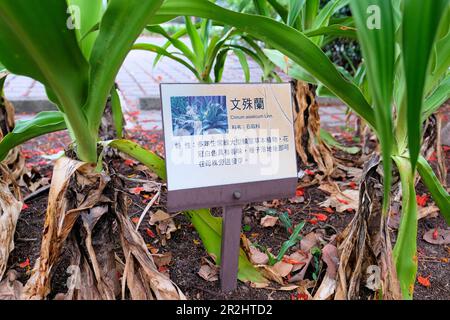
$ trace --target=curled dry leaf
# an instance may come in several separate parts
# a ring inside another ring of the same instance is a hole
[[[350,210],[356,211],[358,208],[359,191],[357,190],[348,189],[341,192],[332,193],[327,200],[319,204],[320,206],[325,207],[332,207],[336,209],[336,211],[341,213]]]
[[[158,210],[150,216],[150,222],[149,220],[150,225],[157,225],[157,228],[158,234],[165,236],[162,239],[162,244],[165,245],[167,238],[167,240],[171,238],[171,233],[177,230],[177,229],[173,220],[171,216],[167,213],[162,210]]]
[[[266,215],[261,219],[261,223],[260,224],[264,227],[274,227],[277,222],[279,218],[270,215]]]
[[[169,265],[172,259],[172,253],[170,252],[166,252],[168,253],[158,254],[152,254],[154,261],[157,267],[160,267]]]
[[[438,216],[440,211],[438,207],[434,205],[430,205],[432,206],[422,207],[418,206],[418,213],[417,218],[418,220],[426,218],[434,218]],[[401,216],[399,211],[397,210],[391,210],[389,217],[389,227],[393,229],[398,229],[400,222]]]
[[[314,296],[314,300],[325,300],[330,298],[334,293],[336,289],[336,278],[339,261],[338,251],[335,245],[330,244],[326,244],[322,250],[322,259],[327,266],[327,270],[324,279],[323,279],[319,288]]]
[[[294,266],[292,272],[296,272],[301,269],[305,267],[305,265],[309,264],[310,258],[310,256],[307,251],[306,253],[300,250],[298,250],[290,255],[288,261],[290,261],[293,265]]]
[[[289,283],[296,283],[304,279],[307,270],[310,263],[312,259],[312,255],[310,252],[310,249],[320,244],[320,235],[315,232],[311,232],[305,236],[300,242],[300,250],[288,256],[292,259],[302,262],[293,266],[293,272],[298,272],[289,279]]]
[[[438,216],[439,211],[440,211],[438,207],[434,205],[430,206],[424,207],[419,207],[418,214],[418,219],[429,218],[433,218]]]
[[[219,279],[218,274],[219,274],[219,270],[218,266],[215,265],[215,263],[206,258],[202,258],[202,264],[199,271],[198,270],[198,275],[205,280],[211,282],[216,281]]]
[[[281,261],[279,263],[278,261],[275,265],[271,266],[271,269],[282,278],[286,277],[292,270],[293,269],[293,265],[292,264]]]
[[[439,245],[445,244],[450,244],[450,229],[442,229],[438,228],[436,229],[431,229],[426,232],[423,237],[423,239],[429,243]]]
[[[267,255],[254,246],[251,242],[245,235],[246,234],[241,234],[241,241],[242,247],[244,251],[248,257],[251,262],[256,265],[265,265],[268,263],[269,259]]]
[[[4,280],[0,282],[0,300],[20,300],[22,295],[23,290],[23,286],[22,283],[17,280],[17,274],[15,270],[9,270]]]
[[[1,280],[5,271],[9,255],[14,248],[14,235],[19,215],[22,209],[23,203],[17,200],[19,197],[19,191],[12,193],[9,185],[10,177],[6,167],[4,167],[2,163],[0,166],[0,237],[0,280]]]
[[[249,248],[249,257],[252,263],[258,265],[264,265],[268,263],[269,261],[268,255],[264,253],[255,247],[251,245]]]
[[[257,266],[258,269],[265,278],[269,280],[273,281],[281,285],[284,285],[284,281],[282,277],[276,272],[274,271],[273,267],[266,265],[261,265]]]

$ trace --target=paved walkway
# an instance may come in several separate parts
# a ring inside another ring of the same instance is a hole
[[[117,77],[117,82],[127,103],[148,109],[155,106],[144,105],[139,105],[141,99],[159,97],[159,84],[162,82],[173,82],[184,83],[197,82],[195,78],[187,68],[172,60],[164,57],[155,68],[152,67],[155,54],[148,51],[131,51],[126,60]],[[31,101],[46,101],[47,97],[43,85],[29,78],[21,76],[12,75],[8,77],[5,86],[5,94],[8,99],[14,101],[26,102]],[[244,82],[244,76],[238,60],[236,56],[232,55],[227,60],[223,77],[223,82]],[[261,77],[261,72],[257,64],[250,60],[251,82],[259,82]],[[165,39],[158,37],[141,37],[137,42],[151,43],[161,45],[165,43]],[[32,112],[34,108],[32,104],[27,103],[19,105],[19,110],[25,112]],[[186,38],[184,42],[189,42]]]
[[[196,79],[186,67],[165,57],[153,69],[153,62],[156,55],[148,51],[131,51],[127,57],[117,77],[117,82],[121,91],[123,103],[126,111],[126,116],[129,127],[139,124],[145,129],[161,129],[161,118],[159,96],[159,84],[163,82],[170,83],[196,83]],[[48,101],[43,85],[27,77],[12,75],[9,76],[5,85],[5,94],[8,99],[14,102],[19,114],[19,118],[28,118],[35,112],[54,107]],[[322,125],[326,128],[343,126],[346,124],[345,117],[346,108],[339,103],[332,103],[320,108],[321,119]],[[223,75],[223,82],[244,82],[245,80],[240,64],[236,56],[232,54],[227,59]],[[249,64],[252,83],[261,81],[261,71],[256,63],[250,60]],[[161,45],[165,43],[165,38],[144,36],[137,41]],[[443,134],[446,144],[450,144],[450,138]],[[450,124],[444,127],[444,132],[449,132]],[[189,46],[189,39],[183,39]]]

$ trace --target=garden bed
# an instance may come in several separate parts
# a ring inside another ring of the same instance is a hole
[[[206,281],[197,274],[202,264],[202,259],[208,257],[197,233],[186,217],[179,213],[173,219],[177,229],[164,246],[155,227],[150,225],[147,214],[139,229],[152,252],[156,254],[171,254],[172,258],[168,265],[160,267],[160,271],[168,272],[171,278],[181,289],[188,299],[299,299],[293,291],[281,291],[264,288],[255,288],[240,282],[236,291],[229,294],[221,294],[219,281]],[[341,213],[331,212],[318,204],[328,197],[326,193],[313,186],[303,189],[303,201],[297,204],[287,199],[267,203],[251,204],[245,210],[243,225],[245,235],[250,241],[278,252],[282,243],[288,239],[289,233],[279,222],[273,227],[262,227],[260,222],[265,213],[260,208],[264,206],[279,213],[290,212],[290,218],[294,224],[304,220],[308,221],[300,234],[305,235],[314,230],[325,229],[327,233],[339,233],[351,220],[354,213],[350,212]],[[449,263],[450,247],[443,245],[433,245],[423,240],[424,233],[431,229],[439,228],[446,229],[445,221],[440,216],[433,218],[426,218],[419,221],[418,242],[418,257],[419,265],[418,276],[429,280],[429,287],[426,282],[416,283],[414,299],[450,299]],[[15,239],[16,247],[10,257],[8,267],[16,270],[19,274],[19,280],[24,283],[28,278],[30,269],[38,258],[47,202],[48,193],[44,192],[26,203],[19,219]],[[26,143],[23,151],[29,166],[37,167],[42,176],[51,177],[52,161],[42,158],[42,154],[34,151],[37,143],[41,146],[44,154],[54,154],[61,150],[58,144],[69,139],[65,133],[58,133]],[[128,211],[130,218],[134,223],[141,214],[152,195],[145,192],[133,192],[133,189],[143,185],[129,180],[122,191],[127,193],[131,199]],[[142,131],[137,128],[128,132],[134,138],[156,152],[162,153],[161,132]],[[114,165],[122,175],[136,179],[154,179],[149,171],[144,171],[135,162],[115,160]],[[51,296],[66,291],[66,282],[68,275],[66,271],[68,260],[63,259],[56,272],[57,277],[53,287]],[[165,210],[165,193],[163,192],[160,200],[152,206],[151,211]],[[312,221],[317,213],[326,215],[326,221]],[[426,189],[419,183],[417,190],[419,195],[426,194]],[[305,278],[311,278],[312,271],[308,270]],[[447,149],[446,156],[448,165],[450,153]],[[214,214],[220,214],[220,209],[213,209]],[[395,232],[392,232],[392,239],[395,239]],[[288,253],[295,251],[296,245]],[[276,284],[269,287],[277,288]],[[353,185],[351,180],[348,185]]]

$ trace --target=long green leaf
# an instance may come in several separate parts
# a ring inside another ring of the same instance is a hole
[[[197,71],[197,70],[184,60],[167,51],[163,48],[152,44],[146,43],[139,43],[134,45],[133,45],[132,49],[135,50],[144,50],[156,53],[162,56],[168,57],[169,58],[183,65],[187,68],[199,79],[200,79],[200,77]]]
[[[290,76],[291,78],[299,80],[313,84],[318,84],[316,79],[312,76],[305,70],[297,64],[283,54],[277,50],[269,49],[264,49],[264,52],[268,58],[286,74]]]
[[[351,0],[332,0],[327,3],[319,12],[312,25],[312,29],[316,29],[327,26],[328,25],[331,18],[336,12],[345,6],[348,5]]]
[[[450,98],[450,73],[446,77],[438,86],[425,100],[422,114],[422,121],[424,121],[440,107]]]
[[[313,24],[315,19],[317,18],[319,11],[320,4],[320,0],[307,0],[305,6],[304,11],[302,17],[302,30],[305,31],[310,29],[313,28]],[[326,5],[330,5],[331,2],[330,2]]]
[[[357,38],[356,29],[351,27],[345,26],[346,25],[333,24],[335,25],[331,25],[310,30],[305,32],[305,36],[309,37],[322,36],[339,37],[351,39],[355,39]]]
[[[84,107],[89,120],[90,127],[92,131],[97,132],[100,125],[102,116],[110,90],[113,87],[116,76],[121,66],[132,46],[146,25],[151,22],[153,16],[162,3],[162,0],[148,0],[144,1],[136,0],[109,0],[107,9],[104,14],[100,26],[100,31],[91,53],[90,62],[91,67],[90,71],[89,92],[88,99]]]
[[[112,114],[115,130],[116,128],[117,138],[122,140],[123,136],[123,131],[124,119],[122,107],[119,95],[117,90],[114,86],[111,91],[110,96],[111,94],[111,100]]]
[[[358,147],[348,147],[338,142],[329,132],[322,128],[320,130],[320,137],[325,143],[331,147],[334,147],[350,154],[355,154],[359,153],[361,149]]]
[[[253,0],[253,4],[257,13],[262,16],[269,16],[270,14],[269,9],[267,5],[266,0]]]
[[[402,34],[403,44],[403,56],[406,84],[408,143],[410,157],[414,171],[420,151],[421,142],[422,113],[424,98],[424,87],[426,83],[426,77],[430,62],[430,56],[436,36],[440,21],[449,4],[449,0],[436,0],[432,1],[414,0],[404,0],[403,30]]]
[[[287,19],[287,25],[292,26],[294,26],[294,24],[297,20],[305,3],[305,0],[290,0],[289,3],[289,7]]]
[[[244,52],[239,49],[236,48],[232,50],[238,58],[239,61],[244,74],[245,80],[247,83],[250,81],[250,71],[246,56],[245,56]]]
[[[77,152],[80,159],[94,163],[96,159],[96,143],[95,136],[87,129],[87,120],[81,108],[87,98],[88,74],[89,67],[79,47],[74,30],[68,28],[67,22],[68,18],[66,1],[40,0],[18,0],[12,1],[0,0],[0,61],[13,73],[28,76],[44,84],[50,97],[66,115],[70,129],[77,141]]]
[[[392,109],[391,105],[393,94],[394,73],[395,59],[395,31],[393,11],[391,0],[352,0],[350,3],[357,30],[359,41],[361,45],[367,70],[367,76],[369,80],[369,85],[373,99],[375,115],[379,140],[383,157],[384,179],[384,192],[383,205],[384,213],[387,213],[389,206],[390,189],[392,177],[392,162],[391,157],[394,143],[393,138]]]
[[[235,27],[242,31],[250,34],[279,50],[302,67],[318,80],[326,86],[357,113],[362,117],[375,129],[375,119],[373,111],[358,88],[344,78],[329,59],[322,51],[322,50],[301,33],[283,24],[271,19],[264,17],[234,12],[222,8],[206,0],[166,0],[158,12],[158,19],[180,15],[200,16],[206,18],[213,19]]]
[[[205,50],[203,43],[199,34],[196,28],[192,22],[190,17],[186,16],[185,19],[185,24],[187,31],[188,36],[189,36],[194,53],[195,57],[194,61],[194,64],[199,71],[201,70],[204,62],[205,56]]]
[[[163,159],[156,154],[152,152],[147,150],[136,143],[132,141],[124,139],[114,140],[107,142],[107,145],[120,151],[130,156],[139,161],[145,165],[150,169],[156,173],[161,179],[166,180],[166,172],[165,163]]]
[[[267,0],[267,1],[272,7],[284,22],[287,22],[288,10],[276,0]]]
[[[434,88],[435,84],[440,81],[443,76],[448,72],[450,64],[450,6],[448,6],[447,11],[442,18],[440,30],[438,37],[441,36],[441,37],[437,39],[434,48],[434,67],[432,71],[430,79],[428,81],[425,92],[426,93]]]
[[[218,52],[214,67],[214,77],[215,77],[214,81],[217,83],[221,81],[227,56],[228,53],[231,48],[224,48]]]
[[[414,176],[412,172],[411,164],[408,158],[394,156],[393,158],[399,171],[400,175],[402,190],[402,215],[396,243],[393,252],[393,256],[402,293],[405,299],[412,299],[414,290],[414,286],[417,270],[417,232],[418,228],[417,215],[417,209]]]
[[[58,111],[45,111],[39,113],[33,118],[29,120],[20,120],[16,122],[14,130],[5,136],[0,142],[0,161],[3,161],[10,151],[17,146],[36,137],[44,135],[49,133],[66,129],[64,114]]]
[[[442,185],[437,178],[427,160],[420,155],[418,159],[418,164],[417,168],[422,180],[430,192],[434,201],[439,208],[441,213],[445,219],[448,225],[450,225],[450,196],[449,194]]]
[[[183,53],[187,59],[193,62],[195,58],[193,53],[188,46],[184,44],[184,42],[179,40],[179,38],[187,34],[187,29],[185,28],[181,29],[171,36],[160,26],[147,26],[146,29],[151,32],[157,33],[163,36],[168,40],[161,48],[166,50],[172,45]],[[161,59],[162,55],[158,55],[154,60],[153,66],[157,66],[156,65],[160,59]],[[198,25],[196,23],[196,28]]]

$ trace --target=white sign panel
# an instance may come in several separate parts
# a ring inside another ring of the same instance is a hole
[[[297,177],[297,173],[293,124],[291,85],[287,83],[277,84],[161,84],[161,90],[168,184],[168,191],[224,185]]]

